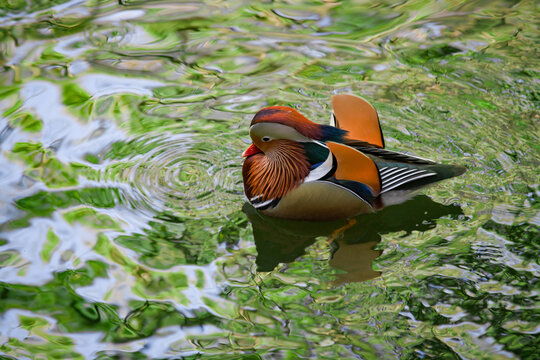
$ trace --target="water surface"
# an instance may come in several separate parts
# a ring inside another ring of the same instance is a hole
[[[281,1],[258,3],[237,0],[196,2],[148,1],[0,1],[0,354],[13,359],[37,358],[334,359],[477,359],[536,358],[540,344],[539,277],[539,102],[540,96],[538,11],[534,1]],[[254,112],[267,105],[293,106],[315,122],[328,123],[331,96],[336,93],[355,93],[367,99],[377,108],[388,148],[467,167],[467,174],[431,187],[409,202],[348,221],[312,224],[265,218],[243,202],[240,154],[249,144],[248,126]]]

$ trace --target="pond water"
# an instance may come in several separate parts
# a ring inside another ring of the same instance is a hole
[[[534,1],[269,1],[261,2],[208,0],[204,3],[168,1],[0,0],[0,357],[8,359],[42,358],[135,359],[153,358],[212,359],[476,359],[537,358],[540,345],[539,266],[540,235],[539,138],[540,84],[538,10]],[[388,149],[467,167],[465,175],[432,186],[407,203],[349,221],[306,223],[265,218],[245,204],[241,178],[242,152],[249,144],[248,125],[255,112],[266,105],[285,105],[294,107],[315,122],[328,123],[331,97],[335,93],[353,93],[368,99],[378,110]]]

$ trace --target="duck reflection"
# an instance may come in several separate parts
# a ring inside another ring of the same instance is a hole
[[[364,214],[351,219],[326,222],[316,222],[287,220],[268,217],[258,212],[250,205],[246,203],[243,209],[252,224],[255,242],[258,255],[256,260],[257,270],[262,272],[271,271],[280,263],[290,263],[305,253],[305,248],[314,243],[319,236],[327,236],[332,250],[330,265],[346,272],[338,277],[336,283],[363,281],[378,277],[380,273],[372,270],[372,261],[380,255],[382,251],[374,250],[375,245],[381,240],[381,235],[393,232],[404,231],[408,234],[414,230],[419,231],[426,231],[436,227],[436,219],[443,217],[455,218],[464,213],[458,205],[445,205],[435,202],[425,195],[419,195],[404,203],[388,207],[376,213]]]

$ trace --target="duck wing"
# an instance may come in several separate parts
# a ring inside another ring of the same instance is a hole
[[[375,147],[360,141],[355,141],[346,145],[329,143],[329,146],[337,161],[337,168],[334,177],[340,180],[347,180],[348,185],[351,181],[360,182],[369,186],[373,191],[374,196],[392,191],[403,190],[413,190],[432,183],[463,174],[466,170],[463,166],[455,165],[439,164],[431,160]]]
[[[373,160],[377,167],[379,173],[381,185],[381,194],[397,190],[411,190],[436,182],[449,178],[461,175],[466,171],[465,167],[457,165],[439,164],[431,160],[391,151],[384,149],[363,146],[353,147],[364,153]]]

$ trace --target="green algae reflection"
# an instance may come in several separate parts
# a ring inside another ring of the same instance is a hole
[[[227,359],[417,359],[535,359],[539,345],[539,153],[539,86],[537,10],[533,1],[401,1],[295,1],[251,2],[241,0],[192,2],[0,0],[0,357],[8,359],[34,358]],[[407,203],[349,221],[313,224],[263,218],[243,203],[240,153],[248,146],[248,124],[256,110],[269,105],[291,105],[316,122],[326,123],[330,115],[329,100],[333,93],[355,93],[368,99],[378,109],[388,148],[467,167],[467,175],[433,186]]]

